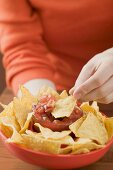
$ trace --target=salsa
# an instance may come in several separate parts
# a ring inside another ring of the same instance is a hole
[[[83,113],[81,109],[77,106],[76,105],[73,111],[70,116],[71,117],[57,118],[57,119],[53,117],[51,113],[53,110],[54,109],[56,100],[55,99],[52,95],[46,95],[42,97],[37,105],[33,105],[33,110],[34,114],[33,119],[33,124],[35,123],[39,123],[44,127],[48,128],[54,131],[60,131],[67,130],[69,129],[69,125],[70,125],[78,119],[83,116]]]

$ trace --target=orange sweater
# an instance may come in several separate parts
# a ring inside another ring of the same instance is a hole
[[[29,80],[36,78],[46,78],[54,82],[58,90],[69,89],[74,83],[81,69],[86,62],[92,57],[96,54],[113,46],[113,0],[101,0],[97,2],[97,0],[29,0],[0,0],[0,43],[1,51],[4,55],[3,61],[6,72],[6,77],[7,85],[12,88],[16,92],[18,88],[18,85],[26,82]]]

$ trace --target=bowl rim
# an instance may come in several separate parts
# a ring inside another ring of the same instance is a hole
[[[44,152],[32,150],[33,149],[26,148],[18,144],[14,143],[7,143],[7,144],[18,148],[25,151],[30,153],[44,156],[53,157],[64,157],[62,158],[66,157],[65,158],[69,157],[70,159],[70,157],[73,158],[77,157],[86,156],[92,155],[102,151],[106,149],[104,148],[107,148],[111,145],[113,144],[113,136],[104,147],[96,150],[91,151],[91,152],[79,154],[52,154]],[[8,139],[3,133],[0,128],[0,135],[2,139],[2,140],[6,142],[7,138]]]

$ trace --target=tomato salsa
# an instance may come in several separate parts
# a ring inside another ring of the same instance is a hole
[[[69,129],[69,125],[70,125],[78,119],[83,116],[83,112],[80,108],[80,103],[77,107],[76,105],[73,111],[69,117],[57,118],[57,119],[53,117],[51,113],[53,110],[54,109],[56,100],[55,99],[52,95],[44,95],[46,96],[42,96],[39,102],[37,102],[39,103],[35,105],[34,104],[32,109],[34,113],[33,118],[33,124],[35,123],[39,123],[44,127],[48,128],[54,131],[60,131],[67,130]]]

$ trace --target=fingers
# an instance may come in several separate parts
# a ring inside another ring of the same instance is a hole
[[[74,87],[77,88],[81,85],[88,79],[89,79],[94,72],[95,71],[95,67],[93,63],[90,61],[82,68],[82,69],[77,79]]]
[[[105,65],[107,64],[102,64],[94,74],[87,80],[81,85],[76,89],[76,87],[73,95],[78,99],[81,99],[82,98],[93,90],[101,86],[112,76],[112,71],[110,66],[109,68]]]
[[[97,88],[94,90],[93,90],[82,98],[82,101],[91,101],[96,100],[96,101],[102,98],[104,98],[110,94],[113,90],[113,76],[111,77],[110,78],[110,79],[101,86]]]
[[[69,93],[71,96],[74,92],[74,89],[76,88],[72,87],[69,91]]]
[[[93,63],[89,61],[82,69],[78,77],[74,86],[75,87],[73,87],[69,90],[69,94],[72,95],[74,92],[76,87],[78,87],[86,81],[94,72],[95,68],[94,69],[94,64]]]
[[[98,100],[97,101],[97,102],[105,104],[109,104],[109,103],[113,102],[113,92],[111,93],[107,96]]]

